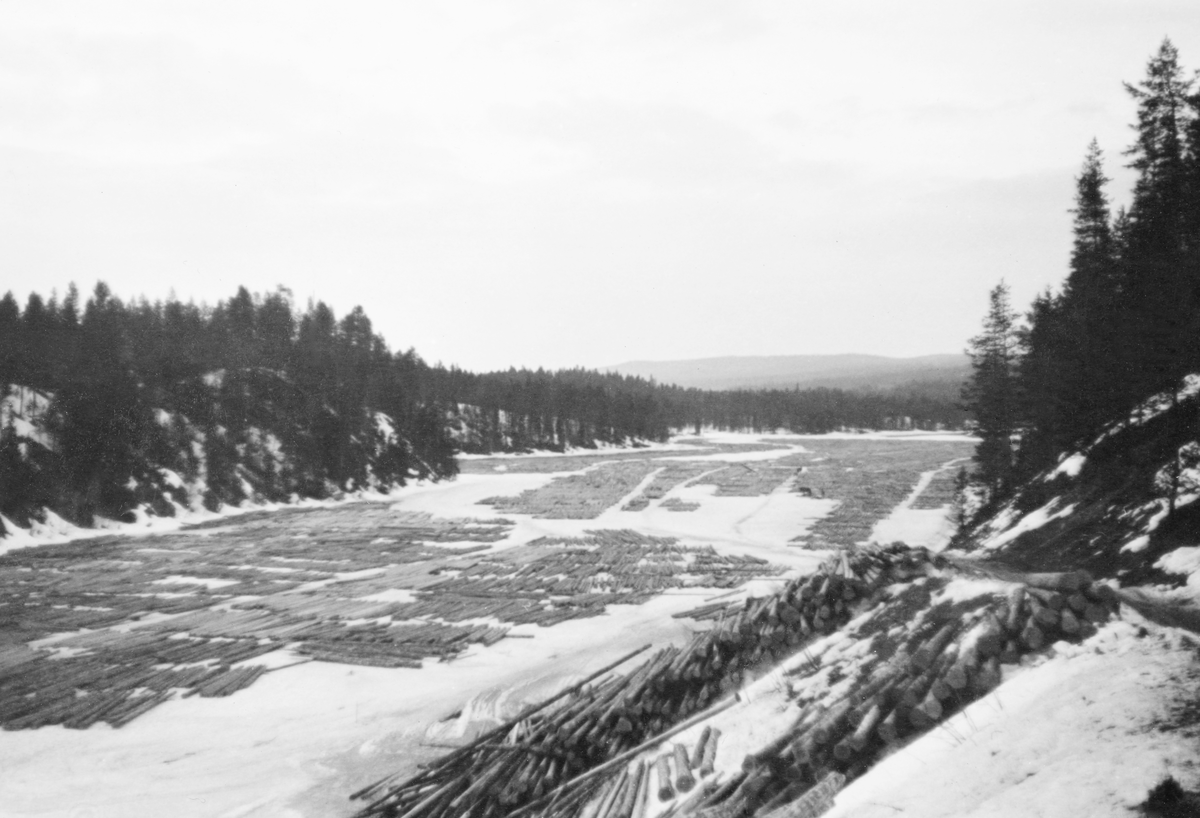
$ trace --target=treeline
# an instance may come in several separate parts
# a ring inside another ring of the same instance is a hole
[[[958,383],[929,382],[897,387],[886,391],[868,392],[828,388],[713,391],[672,387],[664,388],[665,412],[674,428],[694,427],[695,431],[708,426],[723,430],[763,432],[782,430],[798,433],[817,434],[849,429],[888,430],[919,429],[926,430],[962,428],[967,416],[957,400]]]
[[[326,497],[341,491],[454,475],[456,452],[516,451],[661,441],[678,429],[820,432],[849,429],[961,427],[964,414],[936,383],[876,394],[827,389],[716,392],[659,385],[641,378],[577,369],[552,372],[520,370],[479,374],[427,364],[413,351],[391,352],[361,307],[340,318],[322,301],[298,310],[287,290],[255,295],[240,287],[235,296],[210,308],[179,300],[121,302],[101,281],[84,303],[73,284],[63,298],[32,293],[22,308],[10,293],[0,299],[0,397],[7,396],[0,420],[0,513],[22,522],[43,507],[87,523],[93,515],[122,516],[142,506],[162,515],[186,507],[305,497]],[[39,396],[50,405],[35,420],[22,404]]]
[[[594,447],[598,443],[622,444],[634,440],[665,440],[671,431],[671,422],[664,410],[662,390],[646,379],[577,368],[557,371],[515,369],[479,374],[452,367],[435,366],[424,373],[423,395],[445,409],[456,439],[464,451],[475,452],[540,449],[561,450],[571,447]]]
[[[978,474],[994,498],[1002,498],[1021,482],[1052,464],[1060,453],[1091,440],[1109,422],[1125,416],[1149,394],[1177,391],[1184,376],[1200,369],[1200,99],[1194,74],[1181,67],[1176,48],[1165,39],[1140,83],[1124,85],[1137,107],[1135,141],[1123,154],[1138,173],[1129,207],[1112,213],[1100,147],[1093,140],[1076,181],[1071,267],[1061,290],[1040,295],[1020,322],[1003,283],[993,290],[983,332],[970,343],[974,371],[963,397],[977,420],[982,441],[977,452]]]
[[[178,301],[122,303],[100,282],[84,304],[73,284],[62,300],[32,294],[22,310],[10,293],[0,299],[0,383],[9,407],[0,436],[0,513],[20,519],[45,506],[87,523],[94,514],[119,515],[144,504],[161,513],[171,513],[172,503],[215,506],[250,499],[282,500],[292,496],[323,497],[345,489],[401,483],[412,477],[437,477],[455,474],[454,448],[437,407],[420,403],[417,382],[425,366],[413,352],[392,354],[359,307],[339,320],[324,302],[297,313],[286,289],[255,298],[244,288],[212,309]],[[47,446],[32,446],[16,426],[28,390],[54,396],[40,424],[48,433]]]
[[[962,428],[967,415],[958,404],[959,383],[919,383],[880,392],[861,392],[831,388],[715,391],[662,385],[637,377],[579,369],[553,371],[512,370],[479,374],[437,367],[427,371],[423,394],[448,409],[454,436],[464,451],[479,452],[594,446],[597,442],[620,444],[632,439],[665,440],[672,431],[714,429],[730,431],[820,433],[846,429],[925,429]]]

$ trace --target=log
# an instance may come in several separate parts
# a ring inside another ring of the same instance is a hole
[[[901,735],[898,712],[900,708],[895,708],[888,715],[881,720],[877,730],[878,734],[883,741],[888,744],[892,744],[899,740]]]
[[[1067,604],[1067,598],[1061,593],[1054,591],[1036,588],[1030,588],[1026,591],[1031,597],[1035,597],[1047,606],[1056,611],[1061,611]]]
[[[634,800],[630,818],[646,818],[649,814],[651,810],[651,778],[649,766],[641,778],[639,787],[636,796]]]
[[[1029,600],[1032,618],[1038,626],[1044,629],[1052,628],[1057,626],[1059,622],[1059,613],[1049,606],[1040,602],[1036,597],[1030,596]]]
[[[1000,684],[1002,676],[1000,668],[1000,663],[998,657],[991,657],[983,662],[973,681],[973,692],[980,697],[988,693]]]
[[[596,814],[597,818],[610,818],[613,814],[613,809],[615,804],[622,799],[626,789],[630,787],[632,778],[628,769],[622,770],[616,781],[616,785],[612,787],[608,794],[598,807]]]
[[[712,728],[705,745],[699,770],[702,777],[711,776],[714,771],[714,762],[721,731],[716,728]]]
[[[676,772],[675,783],[675,787],[678,792],[683,793],[690,792],[696,783],[689,767],[689,762],[686,749],[680,744],[674,745],[674,755]]]
[[[830,708],[813,726],[810,731],[814,741],[818,746],[828,744],[834,736],[838,735],[846,729],[848,715],[852,706],[847,700],[842,702]]]
[[[1008,614],[1005,624],[1005,630],[1011,635],[1019,634],[1021,629],[1021,613],[1025,597],[1025,590],[1023,586],[1018,586],[1010,592],[1007,602]]]
[[[871,734],[875,731],[883,716],[883,710],[879,701],[870,707],[849,739],[852,748],[856,751],[862,751],[869,743]]]
[[[709,807],[720,803],[728,798],[739,789],[741,785],[745,780],[748,775],[744,772],[739,772],[725,781],[714,789],[701,803],[701,807]]]
[[[638,796],[643,786],[649,786],[644,782],[649,775],[648,765],[639,760],[636,765],[629,784],[622,796],[617,802],[613,812],[610,818],[629,818],[634,808]]]
[[[675,791],[672,784],[670,769],[670,764],[668,755],[664,754],[659,756],[656,762],[656,767],[658,782],[658,789],[657,794],[660,801],[664,802],[672,800],[675,796]]]
[[[1116,610],[1119,606],[1121,602],[1120,596],[1113,587],[1107,584],[1098,582],[1094,582],[1090,584],[1083,586],[1080,590],[1090,601],[1098,603],[1110,610]]]
[[[898,704],[906,708],[913,708],[919,705],[927,694],[935,676],[932,668],[913,678],[905,685],[901,686],[898,698]]]
[[[579,813],[578,818],[598,818],[602,805],[608,801],[614,790],[620,787],[621,781],[618,777],[614,778],[601,784],[597,791],[593,792],[590,798]]]
[[[1031,616],[1025,625],[1021,632],[1021,641],[1029,650],[1034,651],[1038,650],[1045,645],[1045,637],[1043,631],[1038,626],[1034,617]]]
[[[798,781],[792,781],[777,793],[762,804],[754,814],[754,818],[763,818],[787,806],[801,796],[810,788],[808,782]]]
[[[1067,605],[1077,614],[1082,614],[1086,608],[1088,601],[1081,591],[1076,591],[1067,596]]]
[[[702,765],[705,747],[712,732],[713,728],[707,724],[702,731],[694,748],[690,766],[693,769],[699,770]]]
[[[796,735],[801,731],[806,722],[811,722],[814,718],[816,711],[811,710],[800,712],[775,738],[755,751],[748,754],[743,758],[742,769],[749,771],[761,766],[769,760],[778,756],[790,744],[794,741]]]
[[[989,611],[985,616],[982,622],[976,627],[974,644],[975,650],[980,656],[987,657],[999,654],[1003,646],[1003,626],[996,616]]]
[[[939,721],[944,712],[944,709],[939,698],[935,695],[935,691],[932,687],[930,692],[922,703],[918,709],[932,722]]]
[[[914,652],[912,659],[912,665],[915,669],[923,671],[928,670],[943,652],[958,628],[958,623],[952,622],[943,626]]]
[[[944,680],[953,690],[958,691],[964,690],[968,686],[970,672],[974,670],[978,665],[977,649],[968,648],[960,653],[958,658],[946,673]]]
[[[639,654],[649,649],[652,645],[649,643],[629,652],[618,659],[593,673],[574,685],[570,686],[547,698],[526,708],[513,719],[481,735],[470,743],[440,759],[424,773],[424,777],[431,777],[438,772],[454,765],[457,761],[475,750],[478,745],[494,741],[499,737],[511,731],[525,720],[555,702],[573,693],[580,691],[584,686]],[[368,813],[388,798],[386,794],[381,800],[368,805],[362,812]]]

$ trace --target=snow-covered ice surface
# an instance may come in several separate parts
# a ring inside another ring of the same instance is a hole
[[[686,642],[691,623],[671,617],[728,591],[695,588],[672,591],[638,606],[611,606],[604,616],[572,620],[546,628],[520,625],[510,633],[533,637],[504,639],[489,647],[477,645],[450,663],[427,660],[423,669],[388,669],[306,661],[286,649],[248,661],[280,669],[228,698],[177,697],[116,731],[104,724],[77,731],[57,726],[0,733],[0,815],[73,818],[214,817],[271,816],[322,818],[353,813],[347,794],[381,777],[446,752],[439,742],[451,741],[470,725],[510,716],[524,703],[539,700],[636,647]],[[725,553],[752,554],[789,567],[794,574],[812,570],[824,554],[786,545],[791,538],[834,508],[837,500],[804,497],[783,485],[761,496],[717,496],[712,485],[677,486],[642,511],[623,511],[619,502],[591,520],[540,519],[504,511],[516,524],[506,538],[488,546],[504,550],[544,535],[579,536],[592,529],[627,528],[647,534],[678,537],[684,544],[708,544]],[[439,517],[490,519],[499,515],[481,499],[538,488],[565,472],[464,474],[453,482],[409,486],[385,498],[398,513],[426,512]],[[231,509],[225,526],[196,531],[196,548],[241,524]],[[802,441],[779,437],[767,461],[802,451]],[[697,510],[680,514],[660,507],[670,497],[701,504]],[[765,579],[744,586],[742,594],[769,593],[781,580]],[[367,598],[396,601],[408,598],[401,588]],[[762,437],[723,435],[718,442],[755,443]],[[177,578],[184,582],[206,581],[202,575]],[[965,440],[962,436],[929,436],[933,439]],[[701,457],[714,452],[692,448]],[[459,710],[466,715],[442,721]]]
[[[538,700],[648,641],[659,645],[686,640],[688,629],[670,614],[696,606],[698,597],[662,596],[642,606],[616,606],[602,619],[573,620],[548,629],[522,628],[518,632],[537,633],[534,639],[507,639],[446,664],[428,660],[422,669],[385,669],[312,662],[267,675],[253,686],[225,699],[175,699],[116,731],[101,725],[81,732],[58,727],[0,733],[0,815],[111,818],[178,816],[344,816],[352,812],[348,793],[405,765],[444,752],[427,744],[445,737],[425,733],[477,695],[510,705],[506,715],[526,700]]]
[[[915,546],[921,546],[938,552],[947,545],[954,532],[954,525],[947,507],[928,509],[915,509],[913,505],[922,492],[927,488],[937,473],[951,467],[957,460],[936,469],[923,473],[910,495],[885,518],[874,525],[869,541],[884,544],[899,541]]]

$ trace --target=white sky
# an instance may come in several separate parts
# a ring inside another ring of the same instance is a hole
[[[75,279],[85,292],[101,277],[122,297],[179,295],[215,303],[243,284],[258,292],[288,285],[301,304],[310,296],[328,301],[341,314],[360,302],[394,349],[414,346],[426,359],[469,368],[599,366],[631,359],[852,352],[906,355],[959,351],[981,323],[989,287],[1005,276],[1019,305],[1066,274],[1073,182],[1089,139],[1099,137],[1120,199],[1129,188],[1120,153],[1130,143],[1133,108],[1120,83],[1142,79],[1146,61],[1169,34],[1188,68],[1200,67],[1200,17],[1195,1],[712,2],[498,2],[62,2],[0,3],[0,290],[49,292]]]

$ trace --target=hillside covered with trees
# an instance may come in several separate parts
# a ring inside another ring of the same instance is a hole
[[[1014,493],[1026,480],[1053,465],[1064,452],[1080,450],[1112,423],[1139,423],[1138,407],[1149,394],[1163,393],[1178,405],[1187,374],[1200,371],[1200,99],[1195,74],[1182,67],[1176,48],[1164,39],[1140,83],[1124,85],[1136,106],[1135,139],[1123,154],[1137,174],[1129,207],[1113,212],[1101,148],[1095,141],[1089,146],[1077,181],[1074,206],[1074,240],[1069,272],[1060,289],[1040,294],[1023,317],[1016,315],[1004,282],[993,288],[983,330],[969,345],[974,369],[963,398],[978,422],[977,476],[993,508]],[[1188,412],[1171,412],[1172,423],[1157,423],[1163,445],[1173,441],[1175,479],[1187,468],[1178,443],[1197,434]]]

